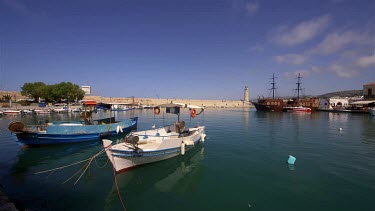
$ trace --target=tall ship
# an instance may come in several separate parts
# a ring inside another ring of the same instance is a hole
[[[258,111],[276,111],[278,112],[283,111],[283,107],[287,106],[283,99],[277,98],[275,98],[275,89],[276,91],[275,82],[275,77],[273,73],[272,82],[272,89],[271,87],[272,93],[272,98],[261,98],[257,99],[257,102],[252,102],[255,107],[257,110]]]
[[[317,110],[319,108],[320,104],[320,99],[315,97],[309,98],[300,98],[300,92],[302,91],[301,84],[301,77],[299,72],[297,79],[297,89],[295,89],[297,92],[297,98],[292,99],[287,102],[287,106],[285,107],[301,107],[310,108],[312,112]]]

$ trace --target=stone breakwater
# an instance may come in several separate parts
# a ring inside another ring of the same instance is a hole
[[[83,100],[95,100],[96,102],[109,103],[126,103],[138,105],[142,106],[154,106],[171,102],[178,103],[190,104],[199,106],[212,107],[224,108],[243,107],[254,107],[251,103],[238,100],[207,100],[189,99],[167,98],[160,99],[152,98],[117,98],[111,97],[91,96],[85,96]]]

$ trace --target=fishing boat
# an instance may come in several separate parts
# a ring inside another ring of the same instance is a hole
[[[49,109],[34,109],[34,113],[39,114],[50,114],[51,110]]]
[[[286,107],[282,108],[285,110],[283,111],[292,112],[307,113],[311,113],[312,109],[311,111],[311,108],[309,108],[301,106],[297,106],[295,107]]]
[[[6,109],[8,110],[3,110],[3,114],[6,115],[20,115],[21,113],[21,111],[19,110]]]
[[[272,93],[272,98],[260,98],[256,101],[258,102],[252,102],[255,107],[257,110],[258,111],[276,111],[280,112],[283,111],[283,107],[287,106],[286,105],[283,99],[275,98],[275,90],[277,89],[275,86],[275,77],[273,73],[272,82],[272,89],[271,87]]]
[[[185,128],[185,122],[180,120],[180,110],[186,108],[190,110],[190,117],[194,118],[204,112],[204,108],[202,107],[177,103],[162,104],[154,108],[154,112],[157,116],[160,112],[160,109],[165,108],[167,113],[172,114],[176,114],[178,117],[177,121],[170,125],[155,129],[133,132],[126,136],[123,143],[112,145],[112,141],[107,139],[103,139],[103,147],[108,150],[105,151],[116,172],[119,173],[136,166],[168,159],[179,155],[183,155],[189,150],[199,143],[204,141],[205,137],[205,126],[198,126],[187,128]],[[197,109],[201,109],[199,113],[197,113]]]
[[[128,133],[132,130],[136,129],[138,117],[131,118],[130,120],[118,121],[113,117],[102,119],[92,120],[92,114],[95,109],[96,101],[86,101],[83,105],[83,110],[80,114],[82,121],[70,122],[56,122],[52,123],[46,122],[36,125],[31,125],[25,126],[25,124],[19,121],[9,122],[8,129],[15,134],[19,142],[29,146],[63,144],[80,142],[97,140],[106,137],[118,134]]]

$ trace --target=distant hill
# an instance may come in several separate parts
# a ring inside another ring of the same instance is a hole
[[[363,94],[363,90],[349,90],[345,91],[341,91],[328,93],[321,95],[317,96],[321,98],[325,98],[338,97],[336,96],[343,97],[349,97],[362,96]]]

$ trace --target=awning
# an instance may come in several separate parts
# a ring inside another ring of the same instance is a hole
[[[375,103],[375,100],[369,100],[365,101],[357,101],[349,104],[354,105],[366,105],[371,103]]]

